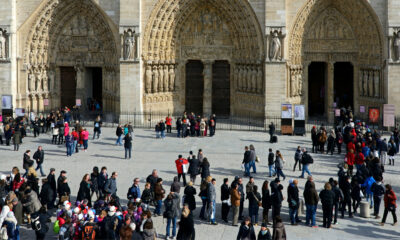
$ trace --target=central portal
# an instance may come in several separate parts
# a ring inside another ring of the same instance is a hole
[[[336,108],[349,108],[354,109],[353,104],[353,65],[349,62],[336,62],[334,65],[334,102],[336,102]]]
[[[200,60],[189,60],[186,66],[186,87],[185,96],[186,94],[185,108],[187,112],[193,112],[197,115],[203,115],[203,91],[204,89],[203,70],[204,67],[203,64]]]
[[[309,65],[308,74],[308,94],[309,92],[308,101],[308,114],[310,117],[319,116],[323,116],[325,112],[325,88],[327,79],[326,68],[327,68],[326,63],[322,62],[313,62]]]
[[[230,113],[230,66],[228,61],[215,61],[212,68],[212,112],[218,116],[229,117]]]

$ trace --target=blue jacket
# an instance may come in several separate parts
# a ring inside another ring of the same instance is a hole
[[[137,198],[141,198],[141,193],[140,188],[139,186],[131,185],[133,186],[129,189],[128,198],[129,199],[133,199],[133,200]]]
[[[375,184],[375,179],[371,176],[369,177],[365,180],[364,184],[361,184],[363,185],[361,186],[366,188],[366,194],[371,194],[372,192],[371,188],[373,184],[374,182]]]
[[[365,157],[369,156],[370,152],[370,148],[368,146],[364,146],[362,149],[362,152],[364,156]]]

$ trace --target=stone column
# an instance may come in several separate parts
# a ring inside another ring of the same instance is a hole
[[[38,96],[38,112],[43,112],[44,110],[44,104],[43,97],[40,93]]]
[[[208,61],[203,61],[204,66],[203,73],[204,84],[203,101],[203,115],[207,116],[207,117],[211,115],[212,113],[212,65],[212,61],[206,60]]]
[[[82,106],[86,106],[86,100],[85,95],[86,97],[85,80],[85,75],[84,68],[81,66],[75,66],[76,76],[76,94],[75,98],[77,99],[81,99]]]
[[[326,70],[327,75],[325,87],[325,110],[327,118],[329,123],[333,122],[334,118],[333,104],[334,100],[334,62],[328,62],[327,65],[327,72]]]

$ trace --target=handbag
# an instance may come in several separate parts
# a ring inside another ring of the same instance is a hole
[[[66,195],[61,196],[60,201],[60,203],[64,203],[65,201],[69,201],[69,197],[66,193]]]
[[[260,159],[257,155],[255,160],[258,164],[260,161]]]

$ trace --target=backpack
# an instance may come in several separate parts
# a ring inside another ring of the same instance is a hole
[[[304,162],[306,162],[302,164],[313,164],[313,161],[314,163],[312,156],[307,153],[304,157]]]
[[[36,216],[36,217],[31,220],[31,226],[34,231],[40,231],[42,228],[39,217],[39,215]]]
[[[59,221],[58,219],[54,224],[53,227],[53,232],[56,234],[58,234],[60,230]]]
[[[85,240],[94,240],[95,238],[95,233],[94,226],[88,225],[86,226],[85,226],[82,232],[82,239]]]

